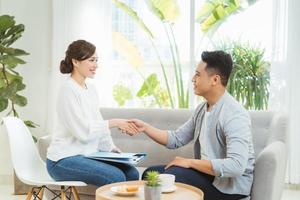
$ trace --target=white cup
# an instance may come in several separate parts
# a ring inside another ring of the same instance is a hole
[[[174,187],[175,181],[175,175],[171,174],[160,174],[159,176],[160,182],[161,180],[162,191],[170,189],[170,188]]]

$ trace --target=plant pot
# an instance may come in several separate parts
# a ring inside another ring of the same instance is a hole
[[[160,200],[161,198],[161,186],[154,187],[145,185],[144,188],[144,194],[145,200]]]

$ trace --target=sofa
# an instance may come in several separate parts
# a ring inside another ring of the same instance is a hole
[[[252,122],[252,130],[255,154],[256,162],[254,174],[254,181],[251,194],[251,198],[246,198],[253,200],[280,200],[284,185],[284,181],[287,159],[287,119],[285,115],[278,113],[267,111],[249,111]],[[137,166],[141,174],[145,168],[152,165],[165,164],[172,160],[175,156],[179,156],[192,158],[193,154],[193,144],[191,143],[181,148],[174,150],[170,150],[162,146],[157,144],[143,134],[132,136],[121,134],[118,129],[113,129],[111,134],[116,145],[121,148],[124,152],[146,152],[148,157]],[[117,118],[136,118],[141,119],[161,129],[176,129],[186,121],[192,114],[194,110],[176,109],[130,109],[102,108],[101,111],[104,119]],[[91,185],[83,188],[78,188],[82,200],[94,199],[96,187]],[[50,136],[46,136],[39,139],[38,144],[38,148],[41,156],[45,161],[46,157],[46,151],[50,141]],[[50,194],[46,194],[49,200]]]

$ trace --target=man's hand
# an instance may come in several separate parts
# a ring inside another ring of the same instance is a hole
[[[137,128],[138,132],[144,132],[146,129],[146,125],[147,125],[144,121],[137,119],[130,119],[129,122],[134,124]]]
[[[175,157],[175,159],[166,165],[165,169],[166,169],[172,166],[177,166],[185,168],[190,168],[190,159],[185,158],[181,157]]]

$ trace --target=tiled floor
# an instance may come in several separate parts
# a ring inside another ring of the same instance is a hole
[[[13,190],[12,185],[0,185],[0,200],[24,200],[25,198],[25,196],[23,195],[11,195]],[[285,189],[283,195],[282,199],[280,200],[300,200],[300,190],[297,190]]]

